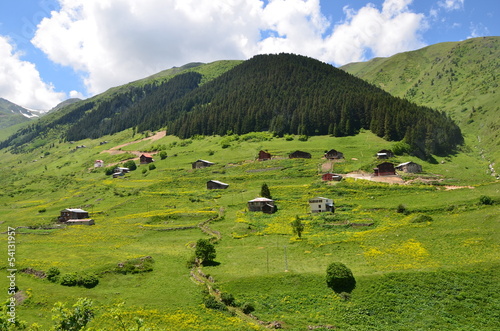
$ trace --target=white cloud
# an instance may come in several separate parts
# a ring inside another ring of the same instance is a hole
[[[328,52],[324,55],[337,64],[344,64],[355,61],[362,61],[366,59],[366,52],[370,51],[375,56],[389,56],[396,53],[416,49],[425,46],[420,33],[427,28],[424,15],[410,12],[407,7],[413,0],[385,0],[381,11],[373,5],[369,4],[357,11],[345,6],[344,11],[347,18],[345,22],[336,25],[332,34],[328,38]]]
[[[33,63],[21,60],[22,54],[16,51],[10,40],[6,37],[0,35],[0,96],[14,103],[27,108],[41,110],[48,110],[64,99],[64,93],[54,91],[54,86],[46,83],[42,80],[38,71]]]
[[[192,62],[209,62],[222,59],[246,59],[258,53],[292,52],[306,55],[339,65],[354,61],[364,60],[367,51],[377,56],[386,56],[424,46],[419,34],[425,27],[424,15],[410,12],[408,7],[412,0],[386,0],[381,10],[370,4],[356,11],[348,7],[344,9],[345,20],[334,26],[321,12],[319,0],[204,0],[144,0],[140,2],[133,0],[60,0],[60,10],[51,12],[51,17],[43,19],[38,26],[32,43],[46,53],[51,60],[59,64],[70,67],[81,74],[89,94],[99,93],[111,87],[144,77],[170,67]]]
[[[439,1],[438,4],[441,7],[449,11],[454,10],[459,10],[464,8],[464,0],[442,0],[444,1]]]

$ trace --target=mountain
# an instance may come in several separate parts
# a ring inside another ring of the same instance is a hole
[[[370,83],[380,87],[393,95],[407,99],[420,105],[430,107],[444,111],[459,124],[469,142],[485,150],[486,157],[493,163],[500,161],[500,96],[498,92],[499,80],[500,37],[481,37],[458,42],[451,42],[436,44],[414,51],[397,54],[388,58],[376,58],[366,62],[346,64],[342,69]]]
[[[36,116],[31,111],[27,109],[17,105],[5,99],[0,98],[0,129],[6,128],[17,124],[29,121],[31,118]]]
[[[420,107],[403,99],[394,97],[381,89],[330,65],[308,57],[290,54],[259,55],[241,63],[227,62],[218,62],[207,71],[199,70],[203,65],[194,66],[170,76],[163,74],[161,79],[150,78],[112,89],[96,97],[74,103],[21,130],[2,143],[0,147],[12,146],[16,152],[43,145],[50,135],[68,140],[94,139],[133,127],[140,131],[161,129],[166,127],[170,133],[185,138],[197,135],[225,135],[228,131],[240,134],[256,131],[270,131],[278,135],[288,134],[345,136],[355,134],[363,129],[368,129],[387,140],[396,141],[404,139],[411,147],[414,154],[424,158],[432,154],[446,154],[452,152],[463,140],[460,130],[446,115],[426,107]]]
[[[82,99],[76,98],[70,98],[60,103],[53,108],[48,111],[50,112],[54,112],[59,110],[67,106],[77,102],[82,101]]]

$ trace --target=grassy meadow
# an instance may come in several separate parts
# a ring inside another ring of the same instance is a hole
[[[47,330],[51,328],[54,303],[62,302],[71,307],[81,297],[93,299],[96,315],[87,326],[90,330],[130,330],[135,324],[134,317],[143,318],[145,330],[261,330],[267,327],[256,320],[243,319],[230,312],[205,308],[203,287],[192,280],[187,262],[194,253],[193,245],[199,238],[209,238],[196,226],[204,220],[215,219],[208,226],[223,236],[216,244],[217,262],[202,268],[215,279],[214,286],[223,293],[231,293],[238,303],[248,302],[255,307],[254,316],[262,322],[278,321],[284,329],[296,330],[336,328],[342,330],[493,330],[500,329],[500,209],[500,184],[488,173],[488,162],[481,158],[480,151],[466,145],[459,153],[428,162],[407,156],[398,156],[390,160],[395,163],[413,161],[423,165],[424,173],[403,178],[411,182],[404,185],[383,183],[346,177],[340,182],[322,183],[320,173],[327,171],[343,174],[370,170],[379,163],[374,156],[377,151],[393,145],[368,132],[341,138],[322,136],[300,141],[298,135],[278,138],[266,133],[205,137],[182,140],[168,135],[156,141],[128,130],[102,139],[47,144],[28,154],[13,154],[1,150],[1,185],[2,245],[7,246],[7,228],[16,228],[15,251],[16,284],[20,291],[16,319],[26,321],[29,329]],[[154,170],[148,165],[141,165],[120,179],[107,176],[104,168],[94,169],[94,160],[103,159],[107,166],[122,163],[139,151],[157,154],[161,149],[169,156],[162,160],[155,154]],[[27,268],[46,272],[52,267],[58,268],[62,274],[97,274],[100,283],[92,288],[63,286],[21,271]],[[352,270],[358,283],[351,294],[338,295],[326,286],[325,274],[328,263],[340,261]],[[54,221],[64,208],[84,208],[97,223],[92,226],[62,226]],[[263,182],[268,185],[278,208],[275,214],[248,212],[246,202],[259,196]],[[154,258],[153,271],[125,274],[114,272],[118,264],[147,256]],[[336,208],[335,214],[310,214],[307,200],[317,196],[333,198]],[[346,159],[330,163],[322,158],[324,152],[333,148],[343,152]],[[306,226],[301,238],[294,235],[290,222],[298,216]],[[206,190],[206,182],[213,179],[230,184],[226,190]],[[288,153],[301,149],[312,154],[312,159],[288,159]],[[210,168],[192,170],[191,163],[199,159],[215,162]],[[258,162],[255,158],[261,149],[273,154],[273,160]],[[485,196],[491,198],[492,204],[480,203]],[[2,287],[9,287],[8,278],[2,277]],[[422,222],[418,215],[430,216]],[[368,223],[372,226],[350,226]],[[120,145],[111,153],[106,151]]]

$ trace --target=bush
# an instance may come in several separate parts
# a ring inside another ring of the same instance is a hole
[[[59,280],[60,270],[56,267],[50,267],[46,274],[47,279],[51,282],[56,282]]]
[[[149,170],[153,170],[156,169],[156,168],[155,164],[151,163],[149,165]]]
[[[81,276],[78,278],[78,285],[87,288],[92,288],[98,285],[99,281],[98,277],[96,275],[92,274],[87,274],[83,275],[79,275]]]
[[[111,167],[109,167],[105,168],[105,174],[108,176],[112,175],[114,172],[115,167],[113,166]]]
[[[306,141],[308,140],[308,136],[306,135],[300,135],[298,139],[300,141]]]
[[[161,151],[159,154],[161,160],[163,160],[167,158],[167,156],[168,156],[166,151]]]
[[[402,213],[406,215],[410,214],[409,213],[409,212],[406,207],[405,205],[401,204],[399,204],[396,209],[397,214],[398,213]]]
[[[235,300],[234,296],[230,293],[223,292],[222,294],[221,292],[221,300],[225,305],[234,307],[236,304],[235,305]]]
[[[326,281],[327,285],[337,293],[345,292],[349,293],[356,287],[356,282],[354,277],[350,269],[341,262],[333,262],[328,266],[327,270]]]
[[[64,286],[74,286],[78,285],[78,278],[76,274],[74,273],[70,273],[68,274],[64,274],[61,278],[61,282],[60,284]]]
[[[494,202],[492,198],[488,196],[484,195],[479,198],[479,203],[482,205],[493,205]]]
[[[123,167],[127,168],[131,171],[133,171],[137,169],[137,165],[136,165],[135,161],[131,160],[128,161],[123,164]]]
[[[410,220],[411,223],[418,223],[431,222],[433,221],[432,217],[429,216],[424,214],[421,214],[417,215]]]
[[[197,258],[204,262],[208,262],[214,260],[216,256],[216,253],[214,245],[207,239],[199,239],[196,244],[195,255]]]
[[[206,295],[203,300],[203,302],[206,308],[218,310],[223,311],[227,311],[227,307],[223,304],[220,302],[219,302],[213,297],[209,295]]]
[[[243,313],[248,314],[253,313],[251,312],[255,311],[255,307],[250,303],[246,302],[241,305],[241,311],[242,309]]]

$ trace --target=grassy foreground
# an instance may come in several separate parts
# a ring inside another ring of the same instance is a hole
[[[157,140],[140,140],[142,136],[127,131],[101,139],[107,144],[89,141],[53,143],[30,154],[13,155],[3,150],[1,157],[1,181],[2,246],[8,247],[7,227],[15,228],[16,285],[20,288],[16,318],[42,330],[51,329],[54,303],[63,302],[69,307],[82,297],[93,299],[97,315],[87,326],[94,330],[127,330],[135,326],[134,317],[144,319],[144,330],[256,330],[266,328],[255,321],[241,319],[232,313],[205,308],[203,288],[191,279],[186,263],[194,251],[191,245],[201,238],[209,238],[196,226],[202,221],[219,216],[209,226],[223,235],[216,245],[216,263],[202,269],[215,278],[218,289],[254,306],[254,316],[265,322],[278,321],[286,329],[293,330],[337,328],[343,330],[495,330],[499,328],[500,288],[499,184],[487,172],[487,164],[474,149],[465,147],[459,154],[437,158],[431,163],[402,155],[390,161],[396,163],[412,161],[422,164],[424,171],[413,183],[405,185],[381,183],[349,178],[334,184],[321,182],[320,172],[328,170],[343,174],[361,170],[370,171],[378,163],[373,156],[379,150],[393,145],[367,132],[346,138],[313,137],[301,142],[297,137],[275,138],[263,132],[241,136],[201,137],[183,141],[169,135]],[[155,155],[155,170],[144,164],[122,178],[113,179],[101,169],[93,169],[94,160],[101,159],[108,165],[125,161],[138,151],[155,153],[160,150],[168,152],[165,160]],[[325,285],[326,266],[333,261],[343,262],[352,270],[357,282],[357,288],[349,295],[337,295]],[[92,288],[64,286],[20,271],[27,268],[45,272],[56,266],[62,274],[98,274],[99,284]],[[96,226],[54,227],[54,219],[63,208],[82,208],[90,212]],[[246,201],[259,196],[262,183],[267,183],[278,206],[278,212],[271,215],[247,212]],[[120,262],[150,256],[154,259],[153,271],[124,275],[113,271]],[[334,199],[337,209],[334,215],[309,214],[307,200],[317,195]],[[333,148],[344,152],[345,160],[326,165],[322,153]],[[302,238],[294,236],[290,223],[298,215],[306,225]],[[227,190],[206,190],[206,182],[212,178],[230,184]],[[193,170],[190,163],[203,158],[216,163],[211,168]],[[312,159],[288,159],[287,155],[296,150],[311,152]],[[259,150],[268,150],[276,158],[263,162],[254,161]],[[493,204],[481,203],[483,195],[492,198]],[[9,288],[8,278],[2,277],[2,288]],[[109,152],[105,151],[128,142],[135,142]],[[374,223],[370,226],[348,226],[353,223]],[[431,217],[422,222],[416,217],[423,214]],[[4,273],[9,275],[6,251]],[[397,212],[398,205],[404,205],[404,212]]]

